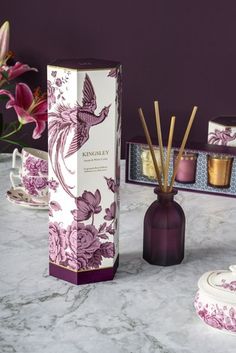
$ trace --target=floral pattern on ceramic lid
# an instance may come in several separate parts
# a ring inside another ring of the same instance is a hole
[[[215,280],[215,287],[218,288],[223,288],[232,293],[233,292],[235,292],[236,294],[236,265],[231,265],[229,268],[231,272],[227,271],[226,273],[219,273],[219,274]],[[233,297],[233,300],[236,300],[236,295],[234,299]]]
[[[231,265],[227,271],[214,271],[208,272],[202,275],[198,282],[199,289],[195,298],[194,306],[198,315],[204,322],[212,327],[232,334],[236,334],[236,265]]]
[[[230,265],[229,270],[223,271],[207,272],[199,279],[198,284],[199,289],[204,291],[207,294],[220,301],[232,303],[236,305],[236,265]]]

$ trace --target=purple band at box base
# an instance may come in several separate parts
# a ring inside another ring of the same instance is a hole
[[[119,263],[119,256],[118,256],[115,263],[113,267],[95,270],[90,271],[78,272],[71,271],[67,269],[56,265],[52,263],[49,263],[49,275],[53,276],[55,277],[77,285],[104,281],[108,281],[113,279],[118,267]]]

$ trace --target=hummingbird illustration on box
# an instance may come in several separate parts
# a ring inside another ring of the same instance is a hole
[[[87,73],[86,73],[83,86],[83,91],[82,106],[77,102],[74,107],[60,103],[57,107],[55,112],[50,112],[49,114],[51,118],[48,128],[50,137],[50,142],[48,147],[49,155],[54,172],[64,189],[70,196],[75,197],[70,190],[75,187],[68,186],[65,181],[62,173],[59,159],[60,157],[65,168],[71,173],[72,173],[66,165],[64,158],[68,158],[79,150],[86,142],[89,138],[89,134],[90,128],[103,122],[108,115],[110,106],[105,106],[101,111],[99,115],[94,114],[97,107],[96,97],[93,85]],[[65,146],[68,136],[73,130],[73,136],[66,153],[65,152]]]

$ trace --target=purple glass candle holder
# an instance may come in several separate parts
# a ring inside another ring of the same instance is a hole
[[[197,161],[198,153],[194,153],[184,152],[180,160],[175,179],[177,182],[187,184],[191,184],[195,183],[196,179],[196,175]],[[175,163],[175,162],[178,152],[176,151],[175,150],[174,155],[173,163]]]
[[[184,257],[185,224],[185,216],[183,210],[179,204],[174,201],[174,197],[177,193],[177,189],[173,189],[172,192],[163,192],[156,188],[153,190],[157,194],[158,199],[152,203],[145,214],[144,223],[143,255],[144,259],[151,264],[165,266],[173,265],[181,263]]]

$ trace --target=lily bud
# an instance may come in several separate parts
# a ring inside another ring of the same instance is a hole
[[[4,61],[5,58],[9,50],[9,39],[10,35],[9,32],[10,26],[8,21],[5,21],[1,27],[0,30],[0,67]]]

